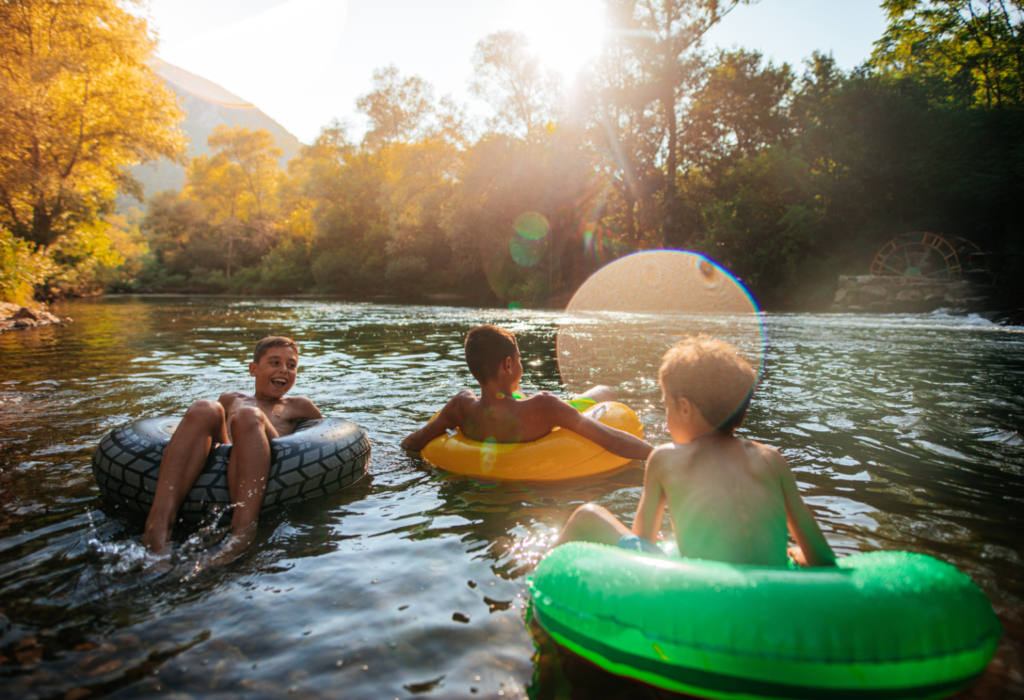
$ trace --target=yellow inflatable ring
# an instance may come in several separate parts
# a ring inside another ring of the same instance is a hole
[[[558,428],[535,442],[517,443],[478,442],[467,438],[458,430],[455,435],[444,434],[430,442],[421,452],[422,457],[432,465],[451,472],[493,480],[558,481],[600,474],[620,467],[632,461],[608,452],[591,441],[568,430]],[[593,406],[582,412],[609,426],[643,439],[643,426],[635,412],[619,402],[605,402]]]

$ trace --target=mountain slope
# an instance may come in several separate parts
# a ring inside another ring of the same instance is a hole
[[[282,166],[298,155],[302,145],[297,138],[253,105],[213,82],[157,59],[153,64],[154,69],[171,89],[184,100],[181,106],[187,117],[181,125],[190,140],[188,157],[211,154],[206,140],[218,124],[269,130],[283,153],[280,162]],[[181,165],[165,160],[131,168],[132,175],[144,185],[144,194],[147,198],[162,190],[182,188],[185,178],[185,170]],[[118,208],[123,210],[140,204],[135,200],[125,197],[118,197]]]

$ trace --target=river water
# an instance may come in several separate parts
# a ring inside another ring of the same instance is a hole
[[[461,338],[474,324],[497,323],[517,332],[525,366],[524,390],[563,390],[555,354],[559,312],[313,301],[127,297],[65,303],[53,309],[73,324],[0,335],[0,698],[142,697],[449,698],[605,698],[652,697],[642,686],[610,676],[563,652],[526,622],[526,578],[574,507],[595,499],[629,522],[641,492],[641,468],[587,481],[549,485],[491,484],[440,474],[399,449],[399,439],[423,423],[455,392],[474,385],[462,359]],[[960,696],[975,698],[1024,697],[1024,442],[1016,432],[1024,423],[1024,330],[940,312],[928,315],[762,315],[767,343],[763,380],[741,433],[779,448],[791,463],[804,496],[839,555],[882,549],[922,552],[952,563],[970,575],[990,598],[1006,630],[995,659],[978,683]],[[139,544],[141,524],[103,502],[91,474],[90,457],[102,434],[125,421],[152,415],[180,415],[194,400],[252,388],[246,365],[255,339],[271,333],[290,335],[301,343],[300,373],[293,394],[310,396],[326,415],[345,417],[366,429],[374,448],[368,477],[329,498],[262,517],[256,540],[240,558],[223,568],[204,570],[201,555],[220,530],[179,530],[171,571],[149,570]],[[639,377],[620,384],[621,399],[639,412],[653,444],[668,441],[655,377]]]

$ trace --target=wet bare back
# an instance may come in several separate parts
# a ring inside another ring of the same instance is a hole
[[[652,455],[648,468],[651,472],[647,478],[657,480],[670,514],[681,556],[755,565],[781,566],[786,564],[787,526],[787,508],[784,484],[785,477],[793,478],[784,460],[775,450],[748,440],[713,433],[692,443],[663,446]]]
[[[553,395],[543,392],[526,399],[505,398],[488,404],[467,390],[458,394],[453,408],[466,437],[473,440],[481,441],[492,439],[500,443],[514,443],[535,441],[545,436],[560,424],[559,418],[564,412],[566,405]]]

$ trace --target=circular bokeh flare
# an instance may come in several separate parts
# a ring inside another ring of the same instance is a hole
[[[687,334],[706,334],[732,344],[750,363],[760,378],[764,365],[765,337],[759,308],[747,290],[731,273],[701,254],[662,250],[641,252],[620,259],[598,270],[581,286],[569,304],[556,341],[561,379],[569,392],[582,392],[599,383],[614,387],[622,397],[650,398],[650,393],[657,393],[658,370],[664,353]]]

